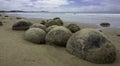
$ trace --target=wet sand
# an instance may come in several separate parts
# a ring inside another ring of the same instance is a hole
[[[52,46],[45,44],[40,45],[32,43],[28,41],[24,40],[24,35],[25,31],[13,31],[12,29],[12,25],[16,22],[20,20],[20,21],[22,20],[29,21],[33,23],[40,23],[40,20],[42,19],[28,19],[24,18],[20,19],[15,19],[17,18],[12,16],[4,17],[5,16],[3,13],[1,17],[0,15],[0,21],[3,21],[3,26],[0,26],[0,66],[120,66],[120,36],[116,36],[119,34],[120,34],[120,28],[118,29],[114,28],[102,29],[102,30],[108,37],[115,46],[117,50],[117,58],[115,62],[111,64],[96,64],[80,59],[77,57],[68,53],[64,47]],[[84,28],[90,27],[91,28],[98,28],[95,26],[84,24],[80,24],[81,27]]]

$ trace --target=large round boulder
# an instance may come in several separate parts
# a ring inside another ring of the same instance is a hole
[[[69,38],[72,34],[70,30],[62,26],[58,26],[60,27],[52,28],[54,29],[50,30],[46,36],[46,42],[49,44],[57,45],[62,46],[66,46],[66,44]]]
[[[67,51],[74,55],[75,55],[80,58],[94,63],[104,64],[107,63],[111,63],[115,61],[116,57],[116,51],[114,46],[107,38],[103,33],[98,30],[94,29],[86,28],[87,29],[83,29],[73,34],[70,38],[67,43]]]
[[[70,24],[66,26],[72,33],[74,33],[80,30],[80,27],[76,24]]]
[[[39,28],[44,30],[45,31],[46,30],[46,26],[43,25],[38,23],[36,23],[32,25],[31,24],[30,28]]]
[[[12,29],[15,30],[25,30],[29,29],[29,27],[33,24],[31,22],[21,21],[18,22],[14,24],[13,23]]]
[[[46,33],[45,31],[39,28],[32,28],[28,29],[25,33],[25,40],[31,41],[31,42],[40,44],[44,44],[45,43],[45,39]]]
[[[63,25],[63,21],[60,19],[49,19],[48,21],[47,19],[46,25],[45,23],[46,27],[48,27],[54,25],[62,26]]]

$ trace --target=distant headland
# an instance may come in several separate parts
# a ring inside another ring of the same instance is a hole
[[[48,11],[28,11],[16,10],[12,10],[8,11],[0,10],[1,14],[3,12],[19,12],[30,13],[34,13],[34,12],[36,13],[39,12],[37,13],[42,12],[50,12]]]

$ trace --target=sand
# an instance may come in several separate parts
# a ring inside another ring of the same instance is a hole
[[[1,26],[0,27],[0,66],[120,66],[120,36],[115,36],[118,34],[120,34],[120,29],[113,28],[103,29],[102,30],[108,37],[115,46],[117,50],[117,58],[115,62],[111,64],[96,64],[80,59],[77,57],[73,55],[72,55],[67,52],[65,47],[49,46],[51,45],[44,44],[40,45],[32,43],[28,41],[24,40],[24,35],[25,31],[13,31],[12,29],[12,25],[16,22],[20,20],[31,21],[33,23],[39,23],[41,19],[28,19],[26,18],[18,19],[17,20],[15,16],[3,17],[6,15],[4,14],[3,13],[1,17],[0,15],[0,21],[1,21],[5,22],[3,24],[5,25]],[[98,28],[95,26],[93,27],[92,25],[80,24],[81,27],[84,28],[88,27],[93,28]]]

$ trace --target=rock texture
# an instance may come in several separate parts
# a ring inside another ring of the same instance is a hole
[[[39,28],[44,30],[45,31],[46,30],[46,26],[43,25],[38,23],[36,23],[32,25],[31,24],[30,28]]]
[[[72,33],[74,33],[80,30],[80,27],[76,24],[70,24],[66,26]]]
[[[45,43],[45,39],[46,33],[45,31],[39,28],[32,28],[28,29],[25,33],[25,40],[31,41],[31,42],[40,44],[44,44]]]
[[[15,30],[25,30],[29,29],[29,27],[33,24],[31,22],[21,21],[18,22],[14,24],[13,23],[12,29]]]
[[[75,55],[80,58],[94,63],[104,64],[107,63],[111,63],[115,61],[116,57],[116,51],[114,46],[103,33],[98,30],[94,29],[86,28],[87,29],[83,29],[73,34],[70,38],[67,43],[67,51],[74,55]]]
[[[46,36],[46,41],[48,44],[52,44],[62,46],[66,46],[66,44],[69,38],[72,34],[72,32],[66,28],[62,26],[58,26],[60,27],[52,28],[54,29],[50,30]]]
[[[53,18],[55,19],[51,19],[47,20],[46,24],[44,25],[47,27],[51,27],[49,26],[55,25],[62,26],[63,25],[63,21],[59,18]]]

